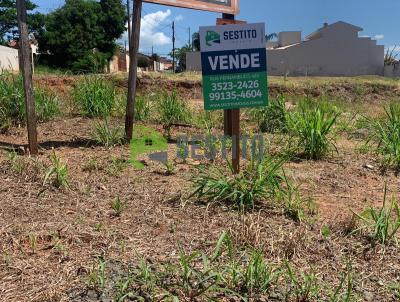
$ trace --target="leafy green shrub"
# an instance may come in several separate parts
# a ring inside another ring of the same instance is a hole
[[[110,115],[114,107],[116,100],[116,92],[115,88],[113,84],[102,77],[98,76],[87,76],[74,87],[72,92],[72,96],[75,103],[80,109],[83,115],[90,117],[106,117]]]
[[[385,166],[392,166],[398,168],[400,167],[400,105],[395,104],[391,104],[388,108],[385,109],[386,114],[386,118],[381,120],[376,121],[372,121],[373,129],[373,137],[378,141],[377,152],[383,156]]]
[[[387,202],[387,188],[385,185],[385,190],[383,204],[381,208],[377,209],[371,206],[369,207],[360,214],[354,213],[358,219],[359,219],[365,224],[356,231],[366,229],[371,231],[370,235],[373,243],[378,243],[386,245],[390,243],[396,239],[396,235],[400,228],[400,207],[398,201],[393,197],[391,198],[389,206],[386,206]]]
[[[310,159],[319,159],[328,152],[331,146],[336,147],[333,141],[329,136],[340,113],[337,112],[318,105],[314,108],[310,109],[300,103],[300,110],[290,114],[288,119],[290,132],[298,138],[298,146],[306,157]]]
[[[259,129],[262,132],[268,132],[272,133],[277,132],[287,132],[287,114],[285,105],[285,101],[284,97],[279,97],[272,100],[268,106],[253,110],[251,113],[254,116],[258,123]]]
[[[13,125],[24,124],[26,119],[26,114],[23,85],[22,76],[19,76],[5,73],[0,75],[0,131],[5,131]],[[59,105],[57,97],[54,93],[42,87],[34,88],[35,105],[37,118],[39,122],[45,122],[50,120],[56,116],[59,112]]]
[[[275,196],[277,192],[281,189],[282,171],[283,160],[274,160],[271,158],[265,158],[261,163],[250,163],[247,168],[237,175],[228,174],[223,170],[215,166],[202,172],[200,175],[192,180],[195,189],[192,195],[204,200],[209,203],[222,202],[229,203],[242,208],[254,207],[256,203]],[[232,167],[230,166],[232,172]]]
[[[124,140],[124,129],[121,127],[114,127],[110,126],[108,120],[106,119],[105,118],[104,122],[100,122],[96,124],[93,133],[93,138],[97,143],[107,147],[112,147],[123,144]]]
[[[180,123],[185,123],[189,121],[190,117],[190,109],[187,103],[180,99],[176,91],[175,90],[170,93],[166,93],[159,99],[157,107],[158,112],[158,116],[159,121],[163,124],[164,130],[165,128],[167,138],[171,138],[171,129],[173,124]]]

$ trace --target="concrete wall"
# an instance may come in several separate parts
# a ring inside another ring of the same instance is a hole
[[[268,62],[268,73],[271,75],[285,75],[300,76],[304,75],[315,76],[346,76],[369,75],[383,75],[384,57],[384,46],[378,46],[375,41],[368,38],[358,38],[358,28],[348,24],[338,23],[322,29],[313,35],[312,39],[293,46],[281,49],[268,50],[267,58]]]
[[[186,55],[186,70],[189,71],[200,71],[202,70],[201,61],[201,57],[200,52],[187,52]]]
[[[280,32],[278,35],[278,41],[279,47],[282,47],[299,43],[301,42],[301,32],[299,31],[287,31],[283,32]]]
[[[384,73],[385,77],[393,77],[400,78],[400,63],[399,63],[395,65],[385,66]]]
[[[0,47],[0,74],[3,70],[14,71],[19,71],[19,67],[18,50],[12,48],[1,46]]]

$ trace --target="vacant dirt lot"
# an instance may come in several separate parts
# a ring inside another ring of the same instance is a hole
[[[337,133],[337,151],[318,161],[290,160],[284,166],[289,177],[300,186],[301,194],[314,200],[319,210],[308,221],[296,222],[284,215],[282,209],[270,204],[264,204],[249,212],[242,214],[224,205],[214,205],[209,207],[189,196],[192,191],[190,179],[197,174],[198,162],[191,160],[185,163],[176,162],[174,175],[166,175],[165,167],[144,157],[146,165],[143,170],[135,170],[128,162],[130,155],[130,146],[107,148],[94,144],[91,136],[93,121],[66,110],[59,118],[39,125],[41,148],[38,158],[23,156],[11,158],[9,151],[14,150],[24,155],[26,141],[24,128],[13,127],[7,134],[0,134],[0,273],[0,301],[110,301],[113,297],[99,296],[87,287],[87,277],[99,257],[106,258],[114,269],[110,279],[123,274],[122,266],[137,263],[138,253],[153,263],[177,261],[179,247],[191,251],[211,252],[222,232],[229,231],[236,246],[261,249],[270,263],[277,264],[288,258],[299,271],[314,270],[319,280],[333,288],[338,285],[348,260],[352,262],[354,301],[399,301],[400,275],[400,256],[398,244],[372,246],[365,235],[351,232],[353,212],[359,213],[369,205],[381,207],[385,186],[398,197],[400,179],[393,170],[382,171],[379,157],[371,149],[360,152],[365,142],[363,129],[347,129]],[[373,78],[347,79],[272,78],[270,82],[271,96],[283,94],[293,107],[299,98],[306,97],[332,99],[342,108],[348,108],[348,117],[353,114],[378,116],[389,101],[400,100],[400,82]],[[142,94],[162,87],[167,90],[174,87],[195,106],[202,94],[199,75],[185,75],[169,77],[143,76],[138,85]],[[42,183],[53,152],[68,166],[69,189],[61,189]],[[61,95],[66,95],[79,77],[38,77],[35,83],[48,86]],[[276,286],[268,300],[284,300],[285,287]],[[111,206],[117,197],[124,203],[121,215],[117,216]],[[174,127],[174,135],[185,132],[202,133],[202,129]],[[111,78],[121,90],[127,85],[124,76]],[[146,124],[162,132],[162,126],[151,121]],[[123,118],[112,118],[113,125],[123,125]],[[171,159],[176,150],[175,144],[169,143]],[[268,134],[273,149],[274,140],[272,135]],[[329,229],[329,235],[324,233],[323,229]]]

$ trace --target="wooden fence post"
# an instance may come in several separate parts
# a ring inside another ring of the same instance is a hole
[[[35,103],[33,90],[32,69],[32,62],[31,47],[29,39],[27,23],[27,16],[25,0],[16,0],[17,8],[18,24],[20,37],[19,50],[20,62],[22,63],[20,67],[22,69],[23,79],[23,83],[25,95],[26,114],[28,134],[29,150],[31,155],[38,155],[37,128],[37,121],[35,111]]]
[[[131,33],[129,50],[130,62],[129,66],[128,89],[128,94],[126,110],[125,130],[126,140],[128,144],[131,141],[133,134],[134,113],[135,109],[135,103],[137,80],[137,71],[138,53],[140,37],[141,18],[142,6],[142,0],[134,0],[133,11],[133,17],[132,19],[133,25],[131,29]]]

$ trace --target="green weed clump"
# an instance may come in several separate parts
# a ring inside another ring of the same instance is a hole
[[[190,118],[190,109],[187,103],[180,99],[177,92],[175,90],[170,93],[164,94],[158,101],[157,107],[158,115],[158,120],[163,126],[165,130],[167,138],[170,139],[171,137],[171,129],[174,124],[181,123],[185,123],[189,122]]]
[[[43,182],[43,186],[50,184],[57,188],[69,188],[68,171],[68,169],[66,165],[62,163],[60,158],[56,155],[55,151],[54,150],[50,158],[51,162],[51,164],[48,168],[45,175]]]
[[[268,106],[257,109],[251,111],[251,115],[257,120],[258,126],[260,131],[264,133],[267,132],[271,133],[280,132],[287,132],[287,111],[285,105],[286,101],[283,97],[279,97],[272,100]]]
[[[24,91],[23,87],[22,76],[4,73],[0,75],[0,131],[5,131],[14,125],[23,125],[26,120],[26,109],[24,97]],[[45,122],[50,120],[60,113],[58,98],[54,93],[42,87],[38,87],[34,89],[36,115],[39,122]]]
[[[283,160],[277,160],[267,157],[261,162],[251,162],[239,175],[232,175],[233,169],[230,165],[231,173],[226,173],[226,171],[215,166],[203,172],[192,180],[195,188],[194,193],[191,195],[210,203],[226,203],[234,205],[241,208],[252,208],[257,203],[275,196],[278,191],[281,190],[282,170]]]
[[[138,96],[136,97],[135,110],[135,121],[145,121],[150,119],[151,113],[151,107],[150,100],[145,96]]]
[[[381,120],[376,121],[372,121],[373,129],[373,139],[376,139],[378,143],[376,150],[383,157],[384,165],[388,167],[392,167],[399,168],[400,166],[400,105],[395,104],[391,104],[389,108],[385,108],[386,118]]]
[[[286,260],[282,263],[272,263],[266,260],[263,251],[241,249],[234,245],[227,232],[223,232],[219,238],[213,251],[207,253],[197,250],[189,252],[180,247],[177,261],[156,262],[138,255],[135,264],[116,268],[111,261],[109,266],[103,259],[94,265],[88,276],[88,286],[98,290],[98,294],[108,298],[113,301],[137,300],[142,301],[267,301],[273,300],[286,301],[328,301],[332,302],[347,301],[354,301],[352,269],[350,264],[343,273],[338,286],[334,287],[324,283],[313,270],[305,271],[295,267]],[[123,271],[124,275],[115,280],[115,271]]]
[[[72,97],[75,103],[81,111],[84,116],[91,117],[106,117],[110,115],[115,105],[116,101],[116,92],[115,88],[113,84],[102,77],[98,76],[85,76],[83,80],[77,83],[74,87],[72,93]]]
[[[390,201],[388,206],[387,203],[388,196],[387,187],[385,186],[384,198],[382,207],[379,210],[372,206],[369,207],[360,214],[354,213],[359,220],[363,222],[363,226],[362,226],[355,231],[368,230],[369,234],[373,244],[380,244],[387,245],[397,240],[396,236],[400,228],[400,208],[399,203],[393,195]]]
[[[333,128],[337,119],[340,114],[334,110],[325,106],[317,105],[315,107],[311,108],[303,104],[299,105],[299,110],[290,114],[288,119],[290,132],[298,139],[297,143],[301,153],[307,158],[316,160],[321,158],[323,156],[333,147],[335,147],[334,141],[331,136]]]
[[[93,139],[99,144],[109,148],[112,147],[123,144],[125,136],[124,135],[124,129],[121,127],[114,127],[110,125],[108,119],[106,119],[102,122],[99,122],[95,125],[93,133]]]

